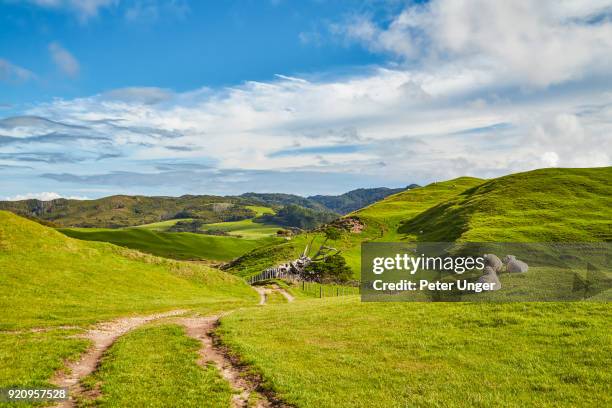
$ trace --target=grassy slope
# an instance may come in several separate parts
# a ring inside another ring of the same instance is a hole
[[[371,406],[606,406],[612,403],[610,392],[612,337],[608,329],[611,309],[608,303],[547,303],[476,304],[428,303],[362,304],[356,298],[343,297],[278,305],[250,313],[238,312],[223,319],[221,330],[222,338],[249,363],[253,364],[287,401],[303,407]],[[610,168],[583,170],[543,170],[510,176],[482,183],[477,180],[461,179],[435,184],[396,195],[355,213],[369,225],[363,236],[381,240],[422,239],[507,240],[607,240],[610,232]],[[468,184],[466,193],[458,195],[453,185],[462,189],[464,180]],[[377,238],[372,229],[373,225],[382,231]],[[252,264],[265,262],[260,256]]]
[[[256,298],[249,287],[237,278],[210,268],[157,258],[104,243],[86,242],[69,238],[54,230],[6,212],[0,212],[0,281],[1,293],[0,302],[1,330],[19,327],[50,326],[87,323],[134,312],[148,312],[172,308],[205,305],[219,301],[238,301]]]
[[[45,386],[54,372],[63,366],[64,359],[77,357],[89,344],[86,340],[73,337],[80,329],[52,328],[65,325],[85,325],[119,316],[182,308],[188,308],[208,313],[256,303],[258,298],[255,292],[239,279],[208,267],[161,259],[104,243],[85,242],[69,238],[54,230],[6,212],[0,212],[0,386]],[[28,332],[31,327],[47,327],[48,331]]]
[[[353,269],[356,279],[359,275],[360,261],[360,244],[364,241],[394,241],[400,238],[397,228],[402,220],[412,217],[445,200],[452,198],[466,190],[483,182],[481,179],[464,177],[441,183],[437,183],[392,195],[377,203],[349,215],[357,216],[365,223],[366,227],[363,232],[357,234],[345,233],[338,241],[328,241],[328,244],[342,250],[342,254]],[[294,259],[302,252],[311,239],[315,238],[314,246],[323,243],[323,233],[311,233],[298,235],[290,241],[284,242],[274,246],[257,249],[243,256],[228,270],[242,276],[254,275],[266,268],[281,262]]]
[[[134,226],[128,228],[135,229],[145,229],[155,231],[164,232],[169,228],[173,226],[178,222],[183,221],[193,221],[193,218],[186,218],[182,219],[174,219],[157,222],[145,224]]]
[[[250,240],[226,236],[217,236],[182,232],[178,233],[159,232],[149,229],[130,228],[126,229],[63,228],[58,230],[69,236],[82,240],[108,242],[160,256],[174,259],[189,260],[203,260],[228,261],[256,248],[277,242],[277,238],[269,237],[263,237]]]
[[[469,242],[490,241],[582,242],[587,241],[612,241],[612,197],[612,167],[587,169],[545,169],[511,175],[491,180],[467,191],[455,198],[442,203],[405,222],[398,231],[412,238],[428,242],[461,240]]]
[[[102,396],[95,401],[97,407],[126,407],[130,406],[153,407],[225,407],[230,405],[231,391],[229,386],[219,375],[215,365],[209,365],[204,368],[197,366],[196,362],[200,345],[198,341],[187,337],[182,327],[171,324],[144,327],[128,334],[117,341],[106,354],[99,369],[85,381],[91,386],[101,383]]]

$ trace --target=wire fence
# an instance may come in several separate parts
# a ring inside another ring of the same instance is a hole
[[[359,286],[346,285],[323,284],[316,282],[311,282],[303,281],[300,283],[300,287],[303,292],[311,296],[321,298],[342,296],[353,295],[360,295],[360,290]]]
[[[245,280],[251,285],[256,283],[273,279],[278,279],[287,281],[295,285],[309,296],[323,298],[350,295],[360,295],[359,281],[348,282],[342,285],[338,284],[323,283],[299,280],[296,275],[288,273],[284,271],[275,269],[270,269],[248,278]]]

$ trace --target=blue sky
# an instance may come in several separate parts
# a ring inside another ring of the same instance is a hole
[[[610,166],[612,119],[612,0],[490,2],[485,0],[413,2],[409,1],[204,1],[112,0],[0,0],[0,198],[96,197],[120,193],[159,195],[202,194],[236,194],[248,191],[312,194],[339,193],[358,187],[420,184],[465,175],[489,177],[546,166],[575,167]]]

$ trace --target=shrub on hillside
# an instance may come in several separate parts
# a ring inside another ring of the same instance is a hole
[[[325,283],[339,283],[346,282],[352,279],[353,274],[351,269],[346,263],[345,259],[341,255],[337,254],[327,258],[323,261],[310,264],[305,270],[307,279]]]

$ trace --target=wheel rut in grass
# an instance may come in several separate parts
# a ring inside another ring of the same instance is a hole
[[[296,298],[288,292],[286,290],[275,284],[269,287],[253,286],[254,289],[258,292],[260,296],[260,300],[259,305],[264,305],[267,303],[267,299],[270,294],[274,292],[280,293],[288,302],[293,302]]]
[[[274,397],[272,393],[262,390],[260,379],[253,376],[246,375],[245,368],[229,356],[227,350],[217,345],[215,341],[214,330],[218,325],[220,316],[212,316],[208,317],[196,317],[180,318],[175,321],[184,326],[188,335],[201,343],[198,364],[204,366],[210,362],[216,366],[220,374],[231,386],[236,392],[232,398],[231,408],[245,408],[249,407],[260,408],[273,408],[290,407]]]
[[[158,319],[177,316],[186,313],[186,310],[175,310],[173,311],[144,316],[128,317],[102,323],[78,336],[91,340],[93,344],[81,357],[78,361],[71,362],[67,364],[68,370],[62,370],[57,373],[51,382],[59,387],[68,387],[69,391],[70,399],[61,402],[55,407],[72,407],[76,406],[76,399],[84,394],[81,386],[80,381],[87,376],[95,371],[104,352],[121,336],[147,323]]]

